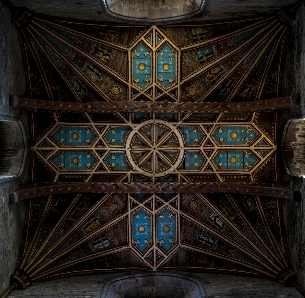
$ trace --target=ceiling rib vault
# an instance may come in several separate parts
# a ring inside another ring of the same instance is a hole
[[[13,107],[28,110],[31,133],[31,158],[28,185],[18,190],[15,195],[29,203],[23,243],[16,271],[12,277],[12,285],[23,289],[34,283],[76,274],[137,270],[192,270],[227,273],[275,280],[286,286],[296,284],[296,275],[291,265],[282,223],[282,199],[296,199],[296,194],[286,185],[281,182],[280,147],[281,129],[279,123],[281,110],[291,107],[291,97],[282,97],[280,86],[285,45],[296,6],[270,14],[239,19],[178,25],[117,25],[74,20],[33,13],[23,8],[11,8],[18,28],[26,67],[28,92],[23,98],[13,97],[10,102]]]

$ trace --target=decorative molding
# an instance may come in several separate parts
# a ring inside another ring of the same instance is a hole
[[[207,183],[137,183],[112,183],[102,182],[99,183],[87,182],[73,183],[47,183],[43,185],[30,185],[20,189],[17,192],[20,200],[58,194],[71,193],[113,193],[117,192],[124,193],[203,193],[221,193],[225,192],[229,193],[252,194],[289,199],[293,200],[293,191],[284,187],[279,185],[271,186],[257,185],[253,183],[227,183],[223,182]]]
[[[287,108],[291,107],[291,96],[282,97],[248,102],[236,102],[232,103],[222,102],[202,102],[198,103],[188,102],[156,102],[152,101],[142,102],[143,101],[137,102],[132,101],[130,102],[92,102],[88,103],[66,102],[33,99],[27,98],[14,98],[14,101],[11,101],[11,106],[19,109],[36,112],[40,110],[45,111],[72,112],[106,113],[125,112],[147,112],[151,113],[164,112],[173,112],[177,113],[181,112],[200,113],[234,113],[251,112],[265,110],[269,111]]]

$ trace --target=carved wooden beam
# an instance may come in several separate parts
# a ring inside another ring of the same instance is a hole
[[[77,182],[73,183],[48,183],[41,185],[30,185],[15,191],[20,200],[58,194],[71,193],[142,193],[162,193],[166,192],[173,193],[221,193],[225,192],[232,193],[256,195],[283,198],[293,200],[294,192],[280,185],[272,186],[267,186],[250,183],[225,183],[221,182],[209,183],[121,183],[101,182],[97,183],[91,182]]]
[[[282,109],[290,107],[292,98],[291,96],[268,99],[249,102],[203,102],[199,103],[187,102],[177,102],[173,103],[167,102],[155,102],[151,101],[147,102],[87,102],[67,102],[59,101],[41,100],[25,98],[20,98],[13,96],[10,101],[11,106],[20,109],[31,111],[48,111],[71,112],[109,113],[118,112],[174,112],[209,113],[249,112],[253,111]]]

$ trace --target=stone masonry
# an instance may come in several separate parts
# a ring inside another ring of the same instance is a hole
[[[287,41],[287,49],[285,62],[285,66],[283,72],[283,95],[293,95],[293,102],[294,106],[291,113],[288,117],[297,118],[303,118],[305,115],[305,86],[304,82],[305,78],[305,5],[303,4],[299,9],[294,23],[292,27],[292,33]],[[298,274],[298,282],[304,289],[305,285],[305,252],[304,248],[305,244],[305,184],[303,178],[292,177],[287,175],[287,180],[290,181],[293,188],[301,190],[302,196],[302,200],[300,203],[294,202],[284,202],[283,214],[286,231],[288,247],[289,247],[292,264],[294,269]]]
[[[8,109],[8,94],[25,95],[25,82],[21,51],[17,32],[10,20],[10,13],[0,2],[0,120],[20,119],[26,124],[26,117],[18,112]],[[0,180],[0,294],[9,286],[9,276],[14,271],[18,256],[22,233],[25,211],[25,203],[9,204],[8,194],[18,187],[19,183],[27,180],[22,176],[19,180]],[[282,288],[279,284],[264,280],[226,275],[198,274],[193,275],[200,280],[206,289],[208,298],[249,298],[288,297],[296,298],[301,297],[294,288]],[[298,12],[296,21],[288,41],[288,49],[283,78],[284,95],[294,95],[294,102],[297,106],[291,116],[301,116],[305,114],[305,83],[305,6],[303,5]],[[106,283],[110,279],[120,276],[113,274],[104,274],[66,278],[34,285],[23,291],[13,291],[9,297],[99,297]],[[305,288],[305,253],[304,249],[305,241],[305,185],[302,179],[285,178],[290,179],[293,187],[302,191],[303,201],[299,203],[284,201],[284,218],[288,243],[291,255],[293,267],[298,274],[298,282]],[[74,18],[104,21],[109,20],[103,15],[100,0],[83,1],[85,0],[64,1],[52,0],[48,1],[40,0],[13,0],[12,3],[17,6],[26,6],[35,12]],[[251,15],[270,11],[296,2],[296,0],[268,0],[263,6],[261,1],[223,0],[209,0],[204,13],[197,20],[222,19],[226,18]]]
[[[296,298],[303,297],[293,288],[284,288],[276,282],[252,278],[232,276],[232,275],[198,273],[178,272],[167,273],[179,276],[189,278],[198,283],[202,288],[206,298]],[[138,278],[139,286],[141,285],[141,273],[132,272],[134,273],[106,274],[80,276],[64,278],[57,280],[49,281],[31,286],[24,290],[15,290],[7,297],[12,298],[22,297],[41,298],[91,298],[104,298],[105,291],[108,284],[116,278],[129,276],[133,278]],[[167,286],[175,288],[175,285],[168,284]],[[115,298],[111,296],[106,298]],[[161,273],[166,275],[166,272]],[[128,291],[128,288],[123,289]]]
[[[9,11],[0,1],[0,121],[7,120],[20,121],[25,129],[27,126],[27,119],[26,115],[9,108],[9,94],[24,95],[26,88],[24,70],[21,49],[17,32],[14,25],[10,21],[11,16]],[[9,282],[10,275],[14,272],[19,254],[19,250],[21,243],[25,212],[26,203],[22,202],[18,203],[9,203],[9,194],[17,188],[18,188],[20,183],[26,183],[27,168],[25,168],[19,179],[11,178],[0,178],[0,294],[9,286]]]
[[[53,0],[11,0],[12,4],[16,6],[24,6],[37,13],[47,14],[57,16],[96,21],[116,21],[108,15],[102,2],[105,0],[92,0],[88,1],[82,0],[65,1]],[[284,6],[294,4],[297,0],[271,0],[265,1],[245,0],[206,0],[205,10],[192,21],[203,21],[210,20],[225,19],[271,12]],[[122,10],[127,8],[123,4],[129,2],[136,3],[134,6],[133,13],[134,17],[140,17],[144,14],[141,10],[143,6],[151,8],[154,10],[156,3],[166,3],[169,1],[161,0],[132,1],[118,0],[107,1],[110,5],[115,2],[117,4],[122,3]],[[174,0],[176,7],[185,5],[186,0]],[[112,8],[118,14],[119,10]],[[129,12],[124,12],[125,14]]]

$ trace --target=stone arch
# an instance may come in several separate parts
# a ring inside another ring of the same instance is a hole
[[[109,0],[102,0],[102,4],[105,11],[112,18],[124,21],[132,21],[150,23],[156,24],[166,22],[180,21],[201,14],[205,8],[207,0],[157,0],[135,1]]]
[[[23,169],[25,164],[26,154],[26,141],[24,131],[22,125],[19,121],[5,120],[1,120],[0,123],[0,178],[13,177],[17,177],[21,175]]]
[[[105,285],[101,298],[115,298],[126,297],[124,298],[139,297],[164,298],[172,297],[179,298],[205,298],[205,291],[200,283],[196,280],[186,276],[187,275],[176,273],[149,273],[129,274],[112,280]]]

